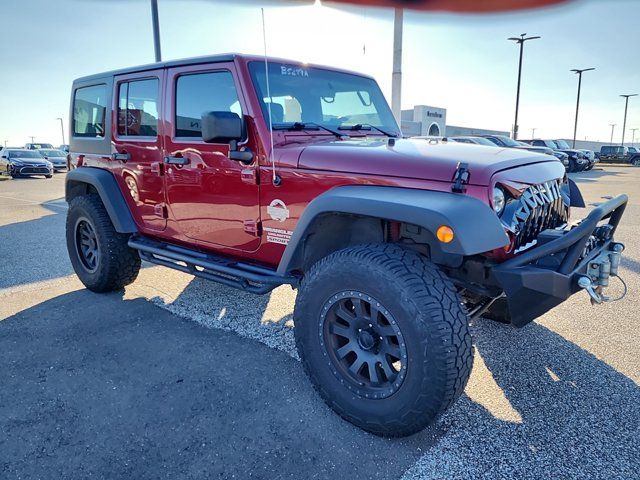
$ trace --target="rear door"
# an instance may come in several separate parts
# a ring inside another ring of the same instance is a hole
[[[252,165],[245,165],[229,158],[230,144],[213,144],[203,142],[201,134],[201,113],[209,111],[235,112],[242,118],[246,108],[238,83],[233,63],[212,64],[171,68],[167,70],[166,123],[169,131],[165,132],[165,157],[184,159],[185,165],[164,164],[164,174],[169,215],[183,235],[211,247],[227,247],[241,251],[255,251],[260,243],[260,217],[256,159]],[[250,140],[239,142],[256,151]]]
[[[155,232],[165,230],[167,219],[167,212],[164,196],[164,184],[161,174],[162,156],[160,111],[164,80],[164,70],[160,69],[115,77],[114,98],[113,138],[116,151],[112,163],[112,168],[137,222],[145,230]]]

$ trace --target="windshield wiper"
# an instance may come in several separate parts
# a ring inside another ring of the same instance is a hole
[[[399,136],[397,133],[390,133],[382,129],[371,124],[366,123],[364,124],[357,124],[350,126],[340,126],[338,130],[349,130],[353,131],[360,130],[365,130],[365,127],[376,130],[384,135],[389,137],[396,138]]]
[[[348,135],[342,133],[320,124],[313,122],[293,122],[291,125],[287,124],[274,126],[273,129],[277,129],[295,131],[307,130],[309,126],[313,126],[331,133],[338,138],[341,139]]]

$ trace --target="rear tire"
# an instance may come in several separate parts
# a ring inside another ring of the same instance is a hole
[[[121,289],[135,280],[140,270],[141,260],[138,252],[128,246],[129,234],[117,233],[99,196],[94,194],[75,197],[71,200],[67,216],[66,227],[66,237],[69,256],[75,272],[86,287],[95,292],[107,292]]]
[[[351,247],[335,252],[316,263],[306,274],[299,289],[294,312],[296,345],[306,371],[319,394],[334,411],[353,424],[374,434],[388,436],[406,436],[420,431],[432,422],[462,394],[473,364],[473,350],[466,312],[452,283],[438,268],[421,255],[393,244],[373,244]]]

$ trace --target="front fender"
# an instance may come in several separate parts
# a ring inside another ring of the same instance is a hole
[[[400,222],[419,226],[431,233],[432,240],[430,246],[442,255],[467,256],[486,252],[503,247],[509,243],[509,239],[499,219],[488,205],[473,197],[453,193],[394,187],[358,185],[337,187],[326,192],[314,199],[303,212],[280,262],[278,269],[278,274],[285,274],[299,268],[302,246],[313,222],[322,215],[330,213],[349,214]],[[436,240],[435,233],[441,225],[448,225],[453,229],[455,236],[452,242],[445,244]]]

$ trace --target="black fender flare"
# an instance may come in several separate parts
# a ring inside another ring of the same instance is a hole
[[[301,257],[304,241],[313,222],[324,214],[338,213],[376,218],[416,225],[431,233],[433,240],[430,244],[432,251],[440,257],[450,255],[467,256],[486,252],[503,247],[509,243],[509,239],[502,224],[496,214],[488,205],[473,197],[447,192],[424,190],[385,186],[356,185],[336,187],[322,194],[309,203],[299,220],[278,266],[278,273],[282,275],[298,269],[302,262]],[[454,231],[454,241],[445,244],[436,240],[435,233],[441,225],[449,225]]]
[[[88,193],[88,186],[93,187],[100,197],[114,226],[115,230],[120,233],[136,233],[138,229],[132,216],[128,206],[113,174],[107,170],[91,167],[80,167],[69,172],[66,177],[65,184],[65,200],[69,203],[74,197]]]

